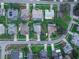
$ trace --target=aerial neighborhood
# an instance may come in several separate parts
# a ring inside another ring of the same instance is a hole
[[[0,59],[79,59],[79,0],[26,0],[28,1],[23,0],[23,4],[20,0],[13,0],[15,1],[9,0],[3,2],[0,0],[1,4],[0,2]]]

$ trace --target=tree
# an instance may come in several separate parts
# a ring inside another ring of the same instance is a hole
[[[79,16],[79,3],[78,3],[74,6],[73,10],[73,14],[76,16]]]

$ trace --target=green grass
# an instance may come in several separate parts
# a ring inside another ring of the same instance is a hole
[[[29,51],[28,47],[25,47],[21,49],[23,53],[23,58],[21,59],[26,59],[28,58],[24,56],[28,55],[26,54],[30,52]]]
[[[71,20],[71,19],[70,15],[66,14],[64,15],[64,19],[68,24]]]
[[[72,27],[71,31],[74,32],[75,32],[79,34],[79,31],[77,31],[77,26],[79,25],[74,24]]]
[[[31,3],[29,6],[30,9],[30,13],[32,13],[33,5]]]
[[[57,18],[58,8],[57,4],[55,4],[53,5],[53,9],[55,13],[54,19],[55,18]]]
[[[71,43],[72,37],[72,35],[68,34],[67,34],[66,38],[67,36],[66,40],[70,43]]]
[[[44,46],[42,45],[32,45],[31,48],[34,54],[39,54],[39,53],[43,48],[44,50]]]
[[[11,40],[12,41],[14,37],[11,35],[6,34],[2,34],[1,36],[0,34],[0,40],[3,41],[10,41]]]
[[[41,23],[42,30],[40,30],[44,33],[47,33],[48,32],[47,28],[48,30],[48,24],[45,20],[42,22]]]
[[[34,31],[30,31],[29,38],[32,40],[36,40],[37,39],[37,35]]]
[[[29,38],[32,39],[36,39],[37,37],[36,33],[34,31],[33,25],[34,21],[32,20],[31,19],[28,23],[29,29]]]
[[[77,27],[75,26],[74,25],[71,31],[73,32],[77,32]]]
[[[52,33],[50,37],[51,37],[52,40],[56,39],[58,36],[59,35],[55,32],[56,33]]]
[[[34,20],[34,23],[41,23],[41,19],[39,20]]]
[[[44,20],[41,24],[42,29],[41,30],[41,37],[40,35],[41,40],[47,40],[48,36],[46,36],[46,33],[48,33],[48,23]]]
[[[3,23],[5,26],[6,22],[6,17],[4,16],[0,16],[0,23]]]
[[[53,46],[57,49],[61,49],[63,47],[59,44],[57,43]]]
[[[26,56],[29,51],[28,47],[26,45],[25,47],[21,49],[24,54],[25,54]]]
[[[20,23],[25,23],[20,18],[17,18],[15,20],[12,20],[7,18],[7,23],[14,23],[14,24],[19,25]],[[26,23],[26,22],[25,22]]]
[[[20,4],[16,3],[5,3],[5,4],[4,8],[7,9],[11,8],[16,9],[20,10],[18,9],[20,9]]]
[[[51,59],[52,55],[52,50],[50,45],[48,46],[47,47],[47,52],[49,59]]]
[[[68,28],[68,24],[62,19],[61,18],[57,18],[56,20],[55,18],[55,23],[60,27],[61,27],[66,30]]]
[[[36,7],[34,8],[45,10],[46,9],[50,9],[50,4],[36,4]]]
[[[48,35],[47,37],[45,33],[41,33],[40,37],[41,41],[44,41],[48,39]]]
[[[21,34],[20,35],[20,31],[17,36],[18,40],[21,41],[25,41],[26,40],[26,36],[25,36]]]

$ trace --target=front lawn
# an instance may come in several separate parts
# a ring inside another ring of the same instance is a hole
[[[20,9],[20,4],[18,3],[5,3],[5,4],[4,8],[7,9],[11,8],[16,9],[20,10],[18,9]]]
[[[70,43],[71,43],[72,37],[72,35],[68,34],[67,33],[66,40]]]
[[[56,25],[66,30],[68,28],[68,24],[61,18],[59,18],[55,19],[55,21]]]
[[[31,48],[33,53],[35,54],[39,54],[40,51],[44,49],[44,46],[42,45],[32,45]]]
[[[13,41],[14,37],[14,36],[7,34],[3,34],[1,35],[0,36],[0,41]]]
[[[6,17],[4,16],[0,16],[0,23],[3,23],[5,26],[6,22]]]
[[[34,8],[45,10],[46,9],[50,9],[50,4],[36,4],[36,7]]]
[[[52,55],[52,50],[51,45],[48,45],[47,48],[47,52],[49,59],[51,59]]]
[[[25,41],[26,40],[26,36],[23,35],[19,32],[17,36],[18,41]]]
[[[29,51],[28,47],[26,46],[22,48],[21,47],[21,51],[25,54],[27,54]]]
[[[74,24],[72,26],[71,32],[74,32],[79,33],[79,31],[77,31],[77,29],[78,25]]]
[[[54,18],[57,18],[58,10],[58,6],[59,5],[55,4],[54,3],[53,8],[55,14]]]
[[[31,19],[28,23],[29,29],[29,38],[33,40],[37,38],[37,36],[35,32],[34,31],[33,25],[34,21],[32,20]]]
[[[37,35],[34,31],[30,31],[29,37],[31,41],[32,39],[32,41],[37,39]]]
[[[41,24],[42,29],[41,30],[41,37],[40,35],[41,40],[47,40],[48,39],[48,35],[45,34],[48,33],[48,23],[44,20]]]
[[[52,33],[50,37],[51,37],[52,41],[53,40],[57,39],[58,35],[56,32],[54,33]]]

